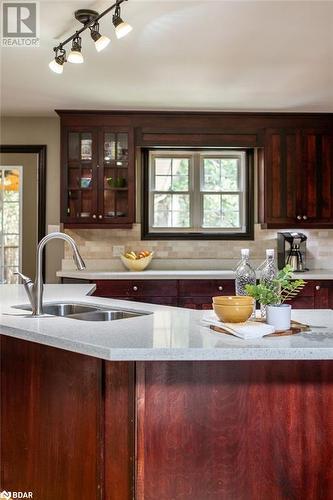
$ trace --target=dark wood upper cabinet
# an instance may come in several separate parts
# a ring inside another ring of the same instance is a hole
[[[96,111],[57,110],[61,119],[62,139],[62,154],[61,158],[62,184],[61,221],[68,227],[130,227],[134,221],[135,211],[135,151],[142,147],[215,147],[229,147],[258,148],[260,161],[259,194],[260,221],[264,227],[275,229],[292,228],[333,228],[333,113],[223,113]]]
[[[62,199],[61,220],[67,227],[84,226],[130,227],[134,220],[134,201],[135,197],[134,188],[134,147],[133,130],[128,127],[104,127],[100,126],[84,127],[75,125],[62,127]]]
[[[260,213],[261,221],[267,228],[282,228],[299,227],[308,228],[333,227],[333,133],[325,131],[294,129],[267,129],[265,137],[264,161],[260,167],[261,187],[260,199],[261,207]]]

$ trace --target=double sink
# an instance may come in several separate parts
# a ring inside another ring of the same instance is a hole
[[[47,303],[43,305],[44,314],[49,315],[85,321],[109,321],[130,318],[147,315],[153,313],[147,312],[118,309],[111,307],[107,307],[93,304],[89,305],[77,303],[72,303],[62,302],[60,303]],[[24,310],[31,311],[31,305],[24,305],[22,306],[15,306],[15,308]]]

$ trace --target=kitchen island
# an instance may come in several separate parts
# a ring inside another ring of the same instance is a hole
[[[12,307],[27,304],[23,286],[3,285],[0,290],[1,369],[1,488],[10,491],[32,491],[36,500],[125,500],[135,498],[139,500],[205,500],[328,499],[333,491],[333,310],[293,311],[294,318],[312,325],[312,331],[291,337],[269,338],[250,342],[211,331],[199,323],[205,312],[87,296],[95,290],[93,285],[46,285],[45,301],[81,302],[149,313],[141,316],[111,322],[95,322],[48,316],[32,319],[24,309]]]

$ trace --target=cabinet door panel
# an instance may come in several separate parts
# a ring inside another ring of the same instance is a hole
[[[295,224],[299,210],[300,198],[300,190],[298,174],[298,166],[300,162],[300,135],[297,131],[275,130],[268,130],[266,134],[265,145],[265,167],[264,178],[265,176],[264,188],[265,222],[275,224]]]
[[[302,173],[303,193],[303,207],[302,214],[308,224],[327,223],[333,223],[333,134],[310,132],[304,132],[303,137],[303,156],[304,172]]]
[[[62,155],[61,178],[62,188],[61,192],[62,202],[62,221],[66,223],[93,223],[97,218],[97,187],[98,181],[97,177],[98,141],[98,134],[96,128],[78,127],[69,128],[65,127],[62,132]]]
[[[140,302],[153,304],[171,306],[178,306],[178,301],[177,297],[157,296],[144,296],[140,297],[132,296],[127,299],[136,302]]]
[[[315,305],[315,309],[329,309],[333,308],[333,281],[329,280],[322,280],[316,282],[314,291]]]
[[[133,222],[134,218],[134,201],[135,197],[134,172],[134,139],[133,132],[130,128],[112,127],[102,128],[99,132],[99,168],[98,201],[98,215],[99,221],[103,223],[118,224]]]
[[[96,283],[96,290],[93,295],[104,297],[151,297],[155,296],[164,297],[177,297],[177,280],[98,280]]]
[[[213,296],[220,295],[235,295],[235,287],[234,280],[179,280],[179,297],[210,297],[210,300]]]
[[[5,336],[0,336],[1,348],[1,461],[2,477],[1,490],[33,491],[34,498],[43,500],[60,499],[77,500],[99,498],[102,486],[101,463],[102,436],[101,431],[102,404],[101,391],[102,361],[96,358]]]
[[[210,297],[180,297],[178,301],[179,308],[180,307],[192,309],[204,310],[208,309],[212,309],[212,298]]]

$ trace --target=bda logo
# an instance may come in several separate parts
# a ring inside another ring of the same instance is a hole
[[[0,494],[0,498],[3,499],[10,499],[10,493],[4,490],[4,492],[3,490]]]

